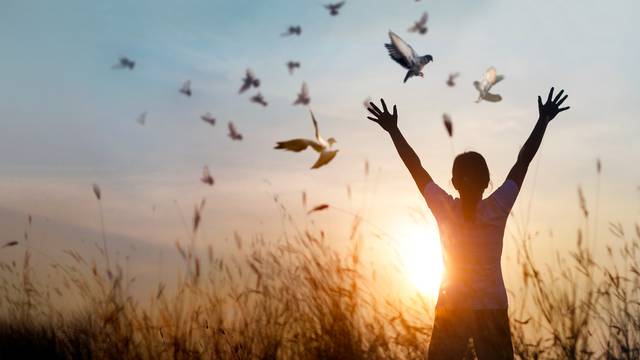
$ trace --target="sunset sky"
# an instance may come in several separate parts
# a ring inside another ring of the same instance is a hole
[[[101,184],[108,236],[166,249],[163,256],[174,257],[173,242],[186,237],[176,203],[189,222],[194,204],[207,197],[202,238],[222,251],[235,230],[247,238],[259,234],[276,237],[281,229],[280,215],[272,199],[276,194],[296,218],[314,222],[338,236],[348,234],[350,216],[331,210],[305,217],[300,194],[307,190],[310,205],[325,203],[354,212],[363,211],[369,222],[400,238],[413,226],[412,208],[429,214],[425,228],[434,229],[433,219],[385,133],[366,118],[363,99],[383,97],[398,106],[400,128],[436,181],[450,193],[451,146],[441,121],[445,111],[454,119],[454,151],[477,150],[486,156],[494,189],[502,183],[537,118],[536,95],[546,94],[550,86],[566,89],[571,110],[558,116],[551,124],[514,208],[515,217],[524,223],[529,209],[530,229],[544,234],[535,246],[542,251],[570,249],[580,222],[577,187],[583,188],[594,218],[596,197],[596,158],[603,160],[597,230],[604,242],[609,220],[629,225],[640,215],[640,147],[637,140],[640,129],[640,49],[635,44],[640,35],[638,1],[617,1],[614,6],[602,1],[412,1],[348,0],[337,17],[330,17],[320,1],[159,1],[60,2],[7,0],[0,11],[0,82],[0,205],[2,242],[22,239],[27,212],[34,215],[31,245],[54,259],[64,259],[59,250],[85,240],[99,241],[100,217],[90,184]],[[296,154],[272,150],[276,141],[314,135],[307,107],[291,105],[304,80],[309,85],[312,108],[325,137],[335,136],[339,153],[332,163],[318,170],[309,170],[317,155],[307,152]],[[404,70],[389,58],[384,47],[389,29],[395,31],[421,54],[431,54],[435,60],[424,69],[425,78],[413,78],[403,85]],[[494,88],[504,99],[502,103],[474,103],[477,93],[472,84],[491,65],[506,78]],[[261,81],[259,90],[270,104],[264,108],[248,101],[255,90],[237,94],[247,67],[252,68]],[[423,36],[405,31],[427,10],[429,32]],[[134,71],[110,69],[121,55],[137,61]],[[233,121],[245,139],[234,143],[227,136],[226,122]],[[212,188],[199,181],[203,165],[208,165],[216,182]],[[302,25],[301,37],[280,37],[288,25]],[[0,260],[18,258],[24,248],[3,249]],[[177,92],[185,80],[192,80],[193,96],[188,98]],[[290,60],[301,61],[302,68],[290,76],[284,64]],[[198,118],[208,111],[219,121],[213,128]],[[461,72],[455,88],[445,85],[449,72]],[[146,126],[137,125],[135,118],[148,111]],[[138,265],[159,261],[147,253]],[[368,179],[364,175],[365,159],[372,165]],[[515,246],[506,239],[506,258]],[[515,231],[516,218],[509,220],[509,230]],[[353,189],[353,199],[347,198],[347,185]]]

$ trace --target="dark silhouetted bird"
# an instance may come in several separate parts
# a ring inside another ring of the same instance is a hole
[[[288,36],[295,35],[300,36],[302,31],[302,30],[301,26],[297,25],[299,26],[289,26],[286,32],[282,33],[281,36]]]
[[[189,80],[185,81],[179,91],[181,93],[185,95],[190,97],[192,94],[191,86],[191,82],[192,81]]]
[[[424,77],[422,70],[424,66],[433,60],[432,56],[430,55],[419,56],[410,45],[393,32],[389,30],[389,36],[391,40],[391,43],[385,45],[391,58],[406,69],[408,70],[404,79],[405,83],[411,76],[417,76]]]
[[[414,22],[414,25],[407,30],[410,32],[416,32],[423,35],[427,33],[428,29],[426,25],[428,18],[428,13],[424,12],[421,17],[418,21]]]
[[[203,171],[201,179],[202,182],[210,186],[211,186],[214,184],[214,180],[210,173],[208,166],[204,166],[203,169]]]
[[[303,82],[302,87],[300,93],[297,94],[297,97],[293,104],[294,105],[308,105],[310,102],[309,92],[308,89],[306,82]]]
[[[216,119],[210,114],[212,113],[207,112],[207,113],[199,117],[203,120],[203,121],[213,126],[216,122]]]
[[[250,98],[250,101],[261,105],[265,107],[269,104],[264,100],[264,99],[261,93],[257,93],[257,94]]]
[[[112,69],[121,69],[128,68],[129,70],[133,70],[135,66],[135,61],[133,61],[126,57],[120,57],[118,63],[112,66]]]
[[[329,12],[331,16],[337,16],[339,13],[339,9],[347,2],[345,1],[341,1],[337,3],[326,4],[325,7]]]
[[[451,118],[447,113],[443,113],[443,122],[446,130],[450,138],[451,137],[453,136],[453,126]]]
[[[228,124],[228,128],[229,132],[228,135],[231,139],[235,141],[239,141],[243,139],[243,135],[238,132],[233,123],[234,122],[229,122]]]
[[[288,70],[291,75],[292,75],[295,69],[297,68],[299,69],[301,65],[300,66],[300,62],[288,61],[286,65],[287,65]]]
[[[256,88],[260,86],[260,80],[256,77],[254,72],[250,69],[246,69],[246,74],[242,81],[244,82],[239,90],[239,94],[244,92],[252,87],[256,87]]]
[[[455,79],[460,75],[459,72],[455,72],[457,73],[450,73],[446,82],[446,83],[449,87],[453,87],[457,84],[455,84]]]

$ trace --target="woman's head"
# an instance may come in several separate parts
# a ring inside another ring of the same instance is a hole
[[[469,151],[458,155],[454,161],[452,171],[452,182],[454,186],[463,197],[463,193],[474,194],[482,194],[487,187],[490,179],[488,166],[483,156],[477,152]]]

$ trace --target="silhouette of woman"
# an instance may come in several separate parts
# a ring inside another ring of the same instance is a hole
[[[374,115],[366,117],[377,123],[389,134],[400,156],[426,201],[438,224],[443,252],[445,271],[438,296],[435,319],[427,359],[461,359],[466,355],[469,338],[473,339],[474,348],[478,359],[514,359],[508,316],[508,303],[501,270],[501,259],[504,231],[508,215],[516,199],[530,163],[538,150],[549,122],[568,107],[560,107],[567,97],[562,89],[554,99],[552,87],[544,104],[538,95],[539,119],[518,155],[517,160],[503,184],[484,200],[482,196],[489,183],[489,172],[485,159],[478,152],[465,152],[455,158],[452,170],[452,182],[461,198],[454,198],[439,187],[423,167],[419,158],[407,142],[397,126],[397,108],[393,105],[393,113],[389,112],[383,99],[381,99],[382,110],[371,101],[368,110]]]

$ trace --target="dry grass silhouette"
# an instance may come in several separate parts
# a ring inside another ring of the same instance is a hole
[[[176,288],[169,291],[164,283],[159,283],[148,304],[139,304],[128,292],[129,280],[118,265],[106,264],[106,253],[101,254],[104,259],[87,259],[72,249],[66,251],[71,263],[52,265],[64,277],[63,286],[45,289],[34,282],[30,248],[26,249],[22,263],[0,263],[1,285],[0,358],[8,358],[13,354],[45,358],[194,359],[417,359],[425,356],[431,330],[431,305],[419,297],[403,301],[381,297],[372,289],[377,277],[361,258],[364,235],[361,228],[366,219],[356,213],[350,230],[349,251],[336,251],[320,228],[296,223],[286,207],[274,197],[289,231],[286,236],[274,243],[258,236],[248,240],[235,233],[236,254],[217,258],[211,248],[196,252],[196,238],[205,201],[194,207],[190,238],[176,242],[177,255],[182,259],[186,272]],[[638,359],[640,354],[640,227],[636,224],[632,233],[619,223],[610,223],[611,243],[591,239],[589,215],[584,195],[580,189],[578,205],[585,222],[578,226],[574,249],[569,253],[558,253],[553,263],[541,262],[532,251],[531,244],[538,236],[524,231],[517,239],[520,288],[512,290],[511,316],[514,348],[517,357],[524,359]],[[62,312],[52,305],[52,292],[79,299],[84,306],[74,313]],[[595,260],[596,250],[602,250],[607,258]]]

